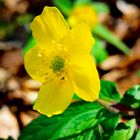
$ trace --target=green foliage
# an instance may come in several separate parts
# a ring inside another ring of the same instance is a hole
[[[138,76],[139,78],[140,76],[140,70],[137,72]]]
[[[109,8],[105,3],[101,2],[93,2],[92,5],[98,15],[100,13],[104,13],[108,14],[110,12]]]
[[[109,111],[102,109],[101,111],[100,109],[99,115],[98,113],[97,118],[105,119],[104,118],[104,117],[109,118],[104,120],[106,121],[102,121],[100,124],[101,132],[100,131],[101,135],[101,139],[106,140],[104,139],[109,139],[112,134],[113,134],[116,127],[118,123],[119,117],[119,116],[116,112],[116,115],[112,115],[112,118],[109,114],[108,115]],[[98,138],[94,140],[96,140],[99,138],[97,137]]]
[[[73,5],[72,0],[53,0],[54,4],[55,5],[59,8],[64,15],[69,16],[73,7]]]
[[[0,21],[0,39],[5,39],[3,38],[12,34],[14,30],[14,26],[15,25],[11,24],[6,23],[8,22]]]
[[[107,107],[105,106],[101,103],[97,101],[98,102],[87,102],[79,100],[79,98],[75,97],[73,98],[80,101],[72,103],[65,112],[59,115],[54,116],[50,118],[44,115],[40,115],[37,119],[34,120],[21,131],[21,135],[19,136],[19,140],[33,140],[31,139],[38,140],[44,140],[48,139],[52,140],[56,140],[60,139],[65,140],[69,139],[72,140],[139,140],[140,136],[140,131],[136,129],[137,124],[136,121],[137,117],[128,121],[122,122],[120,122],[121,115],[122,115],[126,112],[124,112],[113,110],[113,106],[109,106]],[[140,96],[139,94],[140,90],[140,86],[135,86],[127,91],[122,99],[117,89],[115,84],[113,82],[105,81],[101,81],[101,85],[100,98],[103,101],[111,102],[119,104],[124,104],[129,103],[126,105],[131,106],[131,99],[135,100],[136,103],[140,102]]]
[[[93,139],[93,140],[99,137],[99,136],[102,137],[100,131],[101,124],[105,125],[103,126],[108,125],[110,128],[106,131],[111,130],[113,125],[109,125],[110,121],[106,121],[106,120],[113,119],[114,117],[117,121],[113,121],[117,123],[118,120],[118,114],[116,113],[111,112],[103,108],[102,106],[95,102],[91,103],[89,103],[81,101],[82,102],[77,102],[72,104],[63,114],[49,118],[43,115],[42,115],[26,127],[21,133],[19,140],[33,140],[31,139],[39,140],[52,139],[50,140],[59,139],[75,139],[73,140],[80,139],[84,139],[88,140]],[[103,122],[106,122],[106,124]]]
[[[1,140],[14,140],[11,136],[5,139],[1,138],[0,139]]]
[[[105,121],[101,123],[102,129],[104,133],[102,135],[102,139],[109,139],[114,132],[115,129],[118,123],[119,117],[119,115],[115,115],[117,116],[113,116],[113,117],[108,119]]]
[[[74,2],[74,6],[84,5],[92,3],[91,2],[91,0],[77,0]]]
[[[109,11],[109,7],[104,3],[102,2],[92,2],[92,0],[75,0],[77,1],[69,0],[53,0],[54,4],[66,15],[69,16],[72,9],[73,8],[76,6],[83,5],[92,5],[96,12],[99,13],[109,13],[110,9]]]
[[[101,88],[100,95],[100,99],[102,99],[109,102],[119,102],[121,98],[121,97],[114,82],[109,81],[105,81],[101,80]]]
[[[98,26],[95,26],[93,30],[92,30],[94,34],[104,39],[109,42],[109,43],[113,45],[126,54],[129,54],[130,53],[130,49],[119,39],[115,36],[104,26],[100,24],[96,25]]]
[[[81,98],[75,94],[73,96],[73,100],[81,100]]]
[[[133,119],[125,123],[119,123],[114,132],[114,133],[109,140],[130,140],[130,139],[133,135],[136,125],[136,123],[135,119]]]
[[[133,87],[126,91],[123,98],[122,97],[121,103],[136,109],[136,108],[140,108],[140,85],[137,85]]]
[[[21,14],[23,15],[18,15],[16,18],[16,22],[17,24],[22,25],[29,24],[33,18],[33,15],[29,14]]]
[[[30,36],[27,41],[23,50],[23,52],[24,54],[36,44],[36,42],[32,36]]]
[[[140,138],[140,128],[137,132],[135,139],[135,140],[139,140]]]
[[[98,64],[102,62],[108,57],[108,53],[103,42],[98,38],[96,36],[95,41],[95,43],[91,51],[91,54],[94,58],[95,56],[96,62]]]

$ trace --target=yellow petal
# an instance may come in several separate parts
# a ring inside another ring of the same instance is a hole
[[[71,27],[72,27],[82,22],[87,24],[90,28],[92,28],[96,25],[98,24],[98,17],[95,11],[91,5],[82,5],[80,6],[76,6],[71,13],[71,14],[68,19],[68,21]]]
[[[50,46],[54,41],[58,43],[59,43],[62,38],[66,35],[69,30],[69,27],[64,19],[64,18],[58,9],[54,7],[48,7],[46,6],[41,14],[35,18],[31,24],[31,30],[32,28],[34,38],[36,39],[39,46],[44,47],[50,47]]]
[[[44,54],[45,53],[43,49],[43,51],[37,46],[36,46],[32,48],[27,52],[26,53],[24,57],[24,64],[25,68],[30,76],[34,79],[40,81],[40,82],[44,82],[45,80],[45,76],[49,68],[49,64],[46,63],[49,62],[45,60],[46,58]]]
[[[82,56],[73,62],[72,69],[72,73],[74,88],[74,92],[81,98],[87,101],[93,101],[97,99],[98,99],[100,88],[100,82],[98,74],[94,61],[90,55],[86,55],[88,56]]]
[[[69,81],[65,81],[60,87],[56,88],[53,87],[48,85],[43,85],[40,90],[39,93],[38,97],[35,103],[34,108],[36,110],[43,114],[48,115],[46,116],[51,117],[53,115],[59,114],[61,113],[67,108],[71,101],[73,93],[73,90],[71,85]]]
[[[65,47],[66,46],[70,54],[71,59],[73,59],[78,56],[80,56],[86,54],[90,54],[91,49],[94,42],[94,40],[91,33],[89,28],[86,24],[82,23],[78,25],[73,28],[64,38],[62,42],[62,45],[63,43]]]

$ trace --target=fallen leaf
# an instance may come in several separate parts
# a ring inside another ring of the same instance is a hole
[[[1,108],[0,111],[0,138],[2,138],[6,139],[10,136],[11,136],[15,139],[17,139],[17,138],[19,134],[18,122],[17,121],[15,117],[10,111],[8,108],[8,107],[5,106]]]

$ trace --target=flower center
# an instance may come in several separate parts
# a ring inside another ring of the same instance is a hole
[[[55,56],[53,60],[51,62],[51,67],[54,73],[57,72],[62,71],[64,68],[65,60],[62,58],[58,56]]]

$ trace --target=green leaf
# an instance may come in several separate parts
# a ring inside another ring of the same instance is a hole
[[[107,120],[102,123],[101,122],[102,129],[104,133],[103,134],[103,138],[105,139],[109,139],[114,132],[119,120],[119,115],[117,116],[118,115],[114,116],[111,118]]]
[[[110,43],[123,52],[123,53],[128,54],[130,53],[130,49],[119,39],[115,36],[104,26],[100,24],[98,24],[98,25],[93,28],[95,29],[92,29],[93,33],[98,36],[101,37]]]
[[[60,139],[67,139],[80,140],[78,139],[84,140],[82,139],[91,140],[95,140],[99,137],[101,137],[100,129],[99,127],[100,123],[109,119],[117,115],[118,117],[118,114],[110,112],[102,107],[102,106],[95,102],[92,102],[94,103],[79,101],[81,102],[76,102],[70,105],[70,106],[63,114],[55,116],[49,118],[43,115],[33,121],[27,127],[21,131],[21,136],[20,134],[19,140],[34,140],[32,139],[39,140],[44,140],[49,139],[53,140]]]
[[[0,140],[14,140],[10,135],[9,137],[5,139],[6,138],[0,138]]]
[[[140,77],[140,71],[139,69],[137,73],[138,77]]]
[[[13,23],[9,24],[7,22],[3,21],[0,20],[0,40],[4,39],[6,37],[11,36],[9,35],[13,34],[14,30],[14,26],[15,27]]]
[[[64,15],[69,16],[73,7],[73,5],[72,0],[53,0],[55,6],[56,5]]]
[[[108,57],[108,53],[103,42],[103,40],[102,42],[99,38],[95,37],[94,36],[95,40],[95,43],[91,51],[91,55],[94,57],[95,57],[97,65],[98,64],[102,62]]]
[[[121,98],[121,97],[114,82],[101,80],[101,86],[100,95],[100,99],[102,99],[109,102],[119,102]]]
[[[75,94],[74,94],[72,99],[75,100],[82,100],[80,97]]]
[[[43,115],[42,115],[38,118],[35,120],[22,131],[20,138],[21,140],[24,139],[28,140],[36,138],[36,140],[43,139],[55,139],[59,138],[64,137],[78,133],[79,133],[86,128],[86,126],[94,124],[96,121],[95,117],[97,112],[101,109],[101,106],[96,103],[89,103],[89,104],[85,102],[75,102],[77,103],[73,103],[63,114],[49,118]],[[87,121],[89,118],[89,123],[87,123]],[[36,135],[33,134],[37,133],[36,134]]]
[[[114,132],[119,120],[119,114],[115,113],[112,114],[107,110],[103,108],[103,109],[100,110],[97,115],[96,118],[99,119],[99,123],[100,122],[98,126],[99,126],[98,133],[96,130],[97,135],[98,134],[95,139],[96,140],[98,139],[99,140],[99,136],[101,140],[108,139],[109,139],[109,138]],[[96,135],[95,133],[94,135]]]
[[[29,38],[26,43],[24,48],[23,51],[24,54],[36,44],[36,42],[32,36],[30,37]]]
[[[118,126],[117,126],[115,131],[114,132],[114,133],[109,140],[128,140],[133,136],[134,130],[135,132],[136,123],[135,119],[133,119],[131,120],[126,123],[119,123]]]
[[[137,132],[135,139],[136,140],[140,140],[140,128]]]
[[[90,0],[77,0],[74,2],[74,6],[84,5],[89,4],[93,1]]]
[[[23,15],[18,15],[16,18],[16,22],[20,25],[30,24],[28,23],[33,19],[33,15],[29,14],[21,14]]]
[[[133,108],[140,108],[140,85],[137,85],[133,87],[126,91],[121,101],[121,103],[127,105],[127,106],[131,106]]]
[[[108,5],[102,2],[94,2],[93,1],[92,6],[95,10],[97,14],[100,13],[104,13],[108,14],[110,11]]]
[[[115,115],[111,117],[110,116],[108,113],[110,112],[107,110],[101,109],[98,114],[97,117],[98,118],[103,119],[106,121],[102,121],[100,124],[100,127],[102,135],[101,136],[103,140],[105,139],[109,139],[110,136],[114,133],[115,129],[118,124],[119,118],[119,114]],[[104,117],[109,118],[105,120]]]

